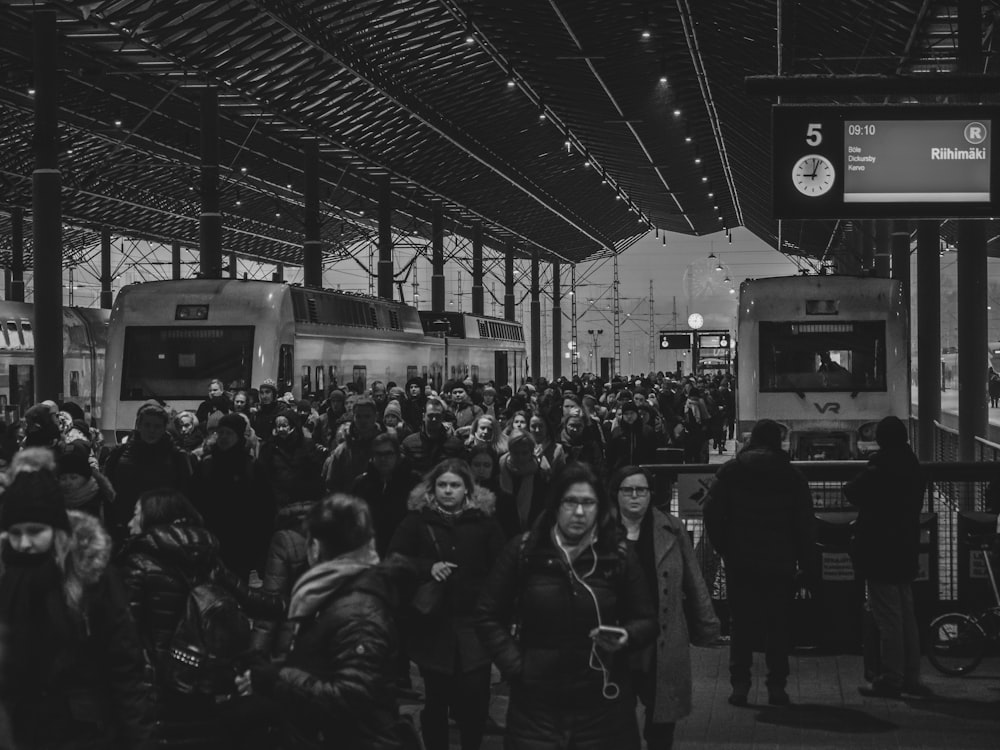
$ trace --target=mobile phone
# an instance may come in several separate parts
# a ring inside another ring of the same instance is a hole
[[[597,628],[597,637],[603,637],[615,640],[619,640],[622,638],[627,636],[627,632],[624,628],[616,626],[608,626],[602,625]]]

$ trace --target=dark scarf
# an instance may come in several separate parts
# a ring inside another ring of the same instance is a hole
[[[2,554],[5,569],[0,581],[0,617],[7,629],[3,691],[28,700],[37,699],[69,655],[75,630],[63,592],[61,571],[51,554],[27,554],[15,551],[4,543]]]

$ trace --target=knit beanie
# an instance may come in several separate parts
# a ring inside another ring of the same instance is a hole
[[[393,401],[388,402],[383,413],[383,417],[391,415],[395,415],[398,419],[402,419],[402,414],[401,407],[398,401],[393,400]]]
[[[8,531],[12,526],[22,523],[39,523],[69,532],[70,526],[61,489],[55,476],[48,470],[20,472],[0,497],[0,531]]]
[[[232,412],[221,417],[217,424],[217,428],[227,428],[234,432],[240,438],[244,437],[246,429],[246,421],[237,413]]]

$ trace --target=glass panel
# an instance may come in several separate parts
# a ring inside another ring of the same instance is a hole
[[[315,371],[316,383],[316,393],[321,398],[326,396],[325,387],[325,379],[324,377],[325,371],[322,365],[317,366]]]
[[[278,376],[277,380],[279,397],[292,390],[293,384],[293,346],[289,345],[281,345],[279,353],[279,359]]]
[[[366,385],[367,377],[366,366],[353,366],[353,381],[357,388],[357,392],[362,393],[366,390],[367,384]]]
[[[301,369],[301,375],[300,382],[302,398],[308,398],[311,394],[311,366],[307,365],[303,365]],[[316,369],[321,370],[321,367]]]
[[[760,392],[886,391],[885,325],[884,321],[864,322],[838,322],[827,323],[763,322],[759,323],[760,339]]]
[[[130,326],[125,329],[121,400],[172,399],[204,399],[209,380],[216,377],[225,383],[234,383],[237,390],[250,388],[254,330],[253,326],[161,326],[140,327]]]

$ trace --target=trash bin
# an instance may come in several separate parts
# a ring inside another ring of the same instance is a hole
[[[858,514],[852,511],[816,512],[817,524],[816,567],[819,577],[814,589],[815,643],[822,649],[833,652],[859,653],[862,643],[863,609],[865,593],[864,580],[856,573],[850,552],[853,524]]]
[[[958,598],[961,609],[968,610],[989,606],[994,603],[992,591],[982,554],[975,545],[970,545],[967,537],[991,534],[995,532],[997,523],[997,515],[992,513],[969,511],[960,511],[958,515],[956,548],[957,552]]]

